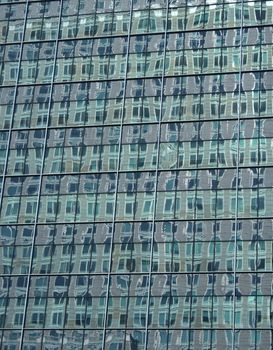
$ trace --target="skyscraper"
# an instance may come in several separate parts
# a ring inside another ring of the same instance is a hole
[[[272,349],[272,323],[273,175],[273,5],[273,1],[199,0],[37,0],[17,1],[0,0],[0,172],[0,348],[4,350],[81,350],[151,350]]]

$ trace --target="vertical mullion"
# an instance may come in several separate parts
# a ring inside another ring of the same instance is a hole
[[[242,55],[243,33],[243,18],[244,2],[245,1],[241,0],[241,6],[240,11],[241,11],[240,34],[240,41],[239,46],[240,44],[239,51],[240,58],[239,73],[238,71],[239,76],[238,85],[239,83],[238,92],[238,103],[237,126],[237,137],[236,144],[237,142],[236,154],[237,152],[236,159],[236,186],[235,209],[235,216],[234,221],[235,225],[234,242],[233,269],[233,302],[232,311],[233,315],[232,326],[232,342],[231,346],[232,350],[236,350],[236,295],[237,261],[237,251],[238,229],[238,206],[239,186],[240,180],[239,182],[240,170],[239,166],[240,164],[240,138],[241,106],[241,94],[242,72]]]
[[[94,219],[95,219],[96,204],[98,196],[99,187],[98,184],[99,174],[97,173],[89,175],[85,173],[85,174],[82,173],[83,155],[84,151],[86,156],[88,148],[89,147],[82,142],[82,148],[80,162],[79,175],[77,195],[77,198],[79,198],[80,187],[81,183],[81,179],[88,176],[95,177],[97,185],[95,194]],[[85,272],[83,275],[88,276],[86,295],[84,296],[86,305],[85,306],[85,321],[87,314],[89,297],[90,281],[90,271],[92,260],[93,247],[94,243],[93,238],[90,243],[91,247],[90,246],[89,260],[90,266],[87,265],[88,273]],[[86,129],[89,125],[87,115],[88,117],[88,109],[90,98],[90,93],[91,89],[89,89],[87,96],[86,104],[85,108],[84,125],[83,142],[86,135]],[[88,76],[88,81],[92,80],[91,79],[92,66],[93,62],[93,58],[94,38],[91,43],[91,56],[89,62],[90,66],[90,70]],[[82,349],[84,346],[86,332],[86,328],[84,327],[82,335]],[[97,9],[97,0],[95,4],[94,21],[94,29],[95,27],[97,18],[95,14]],[[84,239],[82,246],[82,250],[86,244]],[[102,144],[103,133],[101,136],[101,142]],[[80,200],[78,200],[77,205],[80,204]],[[105,110],[105,103],[104,105],[104,112]],[[94,227],[94,223],[91,225]],[[73,229],[75,231],[75,225]],[[79,271],[81,275],[83,274]],[[92,83],[87,83],[90,84]],[[77,254],[77,249],[76,252]]]
[[[217,161],[216,166],[217,166],[216,173],[216,178],[217,184],[215,198],[214,222],[213,233],[213,265],[212,263],[213,268],[212,275],[213,275],[212,286],[212,298],[211,313],[212,311],[211,317],[212,317],[210,325],[211,326],[210,335],[210,347],[213,348],[213,332],[215,332],[214,321],[214,301],[217,297],[217,292],[215,290],[215,280],[219,275],[215,274],[216,260],[216,243],[219,242],[215,240],[219,237],[217,237],[217,222],[218,224],[217,216],[218,210],[217,206],[219,191],[219,173],[220,169],[219,163],[221,163],[221,159],[219,162],[220,154],[220,141],[219,137],[221,130],[221,121],[220,117],[221,113],[221,93],[219,92],[218,101],[218,110],[217,117],[218,121],[217,132],[217,147],[216,156]],[[221,64],[220,69],[220,87],[222,83],[223,65],[224,61],[223,54],[223,47],[224,43],[223,36],[223,31],[222,33],[221,41],[221,45],[220,50],[221,50],[220,61]],[[223,2],[222,9],[222,16],[221,20],[223,29],[224,25],[224,15],[225,7]],[[218,304],[216,300],[216,306]],[[217,321],[218,324],[218,318]],[[215,293],[216,292],[216,296]]]
[[[116,215],[117,209],[118,189],[118,185],[121,159],[122,143],[123,119],[124,119],[125,107],[126,91],[128,68],[128,63],[130,47],[130,38],[132,22],[133,0],[130,0],[130,19],[128,28],[127,39],[126,61],[125,64],[125,72],[123,82],[122,110],[120,122],[120,127],[118,149],[118,155],[116,173],[115,185],[114,202],[112,222],[112,231],[111,233],[109,261],[107,276],[106,299],[104,317],[103,323],[102,346],[103,350],[105,348],[107,325],[108,310],[109,304],[110,284],[112,261],[112,256],[114,245],[114,235]],[[114,18],[114,9],[112,14]],[[113,17],[112,22],[113,24]]]
[[[191,349],[191,333],[194,337],[194,329],[192,329],[193,301],[196,297],[196,302],[198,303],[200,298],[193,295],[195,275],[199,275],[197,270],[197,274],[195,274],[195,268],[194,266],[195,262],[196,238],[197,223],[198,219],[197,210],[198,182],[199,170],[199,157],[200,147],[199,142],[201,142],[200,134],[201,130],[201,110],[203,90],[203,69],[204,47],[204,40],[202,40],[202,47],[201,60],[202,64],[200,73],[199,74],[200,81],[199,102],[197,128],[196,151],[195,177],[194,203],[194,214],[193,218],[194,222],[193,228],[194,228],[193,232],[192,251],[191,249],[192,255],[191,265],[192,264],[191,270],[190,303],[189,323],[188,342],[188,348]],[[205,19],[206,6],[204,4],[203,14]],[[202,27],[201,31],[204,32],[205,28]],[[205,203],[203,203],[204,208]],[[198,74],[195,75],[198,76]]]
[[[171,270],[169,274],[170,278],[169,279],[170,284],[169,289],[169,296],[168,315],[168,329],[166,330],[167,334],[167,350],[169,349],[169,344],[171,349],[171,346],[170,341],[171,337],[170,334],[172,330],[170,328],[170,323],[172,308],[171,306],[175,303],[171,302],[173,297],[172,289],[173,275],[176,275],[174,269],[174,247],[175,243],[174,226],[174,221],[172,221],[172,238],[171,242],[166,241],[163,243],[171,244],[171,263],[170,261]],[[177,188],[175,188],[175,195],[174,208],[174,212],[176,212],[176,206]],[[177,176],[178,172],[176,172],[176,175],[175,180],[176,180],[175,184],[177,184]],[[162,222],[162,225],[164,225],[164,222]],[[175,296],[177,297],[176,293]]]
[[[24,308],[23,319],[21,330],[21,334],[19,344],[19,350],[23,350],[23,343],[24,331],[26,320],[26,315],[28,303],[28,298],[29,294],[30,284],[32,265],[34,255],[34,251],[35,239],[38,221],[39,209],[39,205],[41,197],[42,187],[43,168],[44,168],[46,149],[46,143],[48,135],[49,119],[52,100],[53,92],[54,77],[56,68],[57,53],[58,47],[59,37],[61,21],[61,17],[63,5],[63,0],[60,0],[58,22],[58,31],[55,42],[54,63],[50,85],[49,100],[47,115],[47,122],[45,128],[45,135],[42,156],[41,169],[39,177],[39,182],[37,198],[37,205],[35,214],[34,225],[33,223],[34,228],[34,232],[31,244],[30,259],[29,268],[27,276],[26,296]]]
[[[169,0],[167,0],[166,9],[165,21],[164,38],[163,60],[162,67],[161,82],[160,101],[160,105],[158,125],[157,140],[157,156],[156,161],[155,180],[154,199],[152,223],[152,233],[150,247],[150,258],[148,278],[148,288],[147,305],[145,327],[145,331],[144,350],[148,349],[148,337],[149,315],[149,311],[150,307],[149,307],[151,296],[151,284],[152,272],[153,252],[154,238],[155,232],[156,206],[158,183],[159,164],[160,150],[161,125],[163,104],[164,86],[165,66],[166,51],[167,41],[167,29],[169,4]]]
[[[130,289],[130,285],[132,276],[135,276],[131,273],[127,275],[128,277],[128,287],[127,291],[126,296],[122,295],[122,297],[127,298],[126,303],[126,314],[125,327],[124,325],[125,331],[125,336],[123,342],[123,346],[125,350],[126,348],[126,335],[128,327],[128,319],[129,307]],[[131,243],[133,246],[131,246],[130,258],[132,262],[133,257],[133,253],[134,245],[133,239],[130,239]],[[134,222],[132,225],[134,231],[135,226]],[[126,247],[128,247],[129,242],[126,242]],[[116,277],[118,276],[117,274]]]
[[[261,143],[260,145],[261,137],[261,114],[260,110],[261,96],[261,91],[259,91],[258,102],[259,110],[258,117],[254,120],[257,122],[258,126],[257,136],[258,140],[257,168],[257,203],[256,201],[257,209],[256,213],[257,217],[256,224],[257,225],[256,230],[256,237],[255,266],[255,278],[256,276],[255,285],[255,321],[254,340],[255,338],[254,350],[258,349],[257,344],[257,336],[258,328],[257,324],[258,324],[257,320],[258,308],[258,299],[259,295],[258,290],[258,279],[259,275],[258,271],[259,253],[259,246],[258,244],[260,240],[259,231],[259,225],[260,221],[259,216],[259,208],[260,188],[260,184],[261,162],[262,162],[261,155]],[[260,31],[259,33],[259,69],[261,72],[262,66],[262,36]],[[259,76],[259,90],[261,85],[261,73]],[[260,8],[262,14],[262,2],[261,1]],[[257,126],[255,122],[254,128]],[[253,133],[254,138],[255,133]]]

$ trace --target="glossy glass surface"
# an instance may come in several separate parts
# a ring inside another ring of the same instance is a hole
[[[0,348],[4,350],[151,350],[199,350],[238,349],[263,350],[272,348],[273,210],[273,5],[272,1],[200,0],[86,0],[16,1],[0,0]]]

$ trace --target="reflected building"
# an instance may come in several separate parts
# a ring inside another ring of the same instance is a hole
[[[273,170],[273,24],[273,1],[201,0],[17,0],[0,0],[0,270],[0,347],[4,350],[57,350],[62,349],[103,350],[169,350],[268,349],[273,347],[272,330]]]

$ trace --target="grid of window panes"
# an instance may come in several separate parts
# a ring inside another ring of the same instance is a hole
[[[2,350],[71,349],[143,350],[154,349],[165,350],[268,349],[272,347],[273,291],[272,249],[273,209],[273,1],[199,0],[27,0],[0,0],[0,187],[0,346]]]

